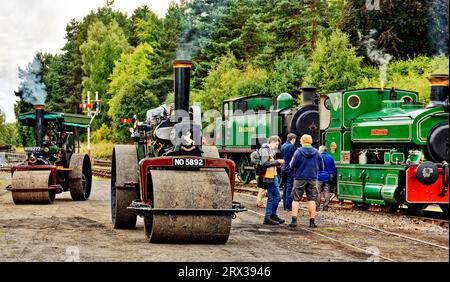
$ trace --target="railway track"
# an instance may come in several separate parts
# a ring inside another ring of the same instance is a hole
[[[333,220],[337,220],[341,221],[364,228],[381,233],[396,237],[413,242],[422,244],[448,252],[449,251],[449,247],[416,238],[402,234],[394,232],[389,231],[384,229],[364,224],[351,220],[339,217],[334,216],[327,216],[325,213],[320,216]],[[336,239],[326,235],[320,232],[298,226],[297,229],[308,232],[327,239],[363,253],[368,255],[368,250],[364,248],[359,247]],[[377,256],[381,259],[388,261],[396,261],[396,260],[386,256],[382,256],[378,254]],[[249,209],[248,212],[255,214],[262,217],[266,216],[262,213]],[[248,193],[241,193],[250,197],[255,198],[255,196],[247,191],[244,191]],[[307,212],[307,208],[299,208],[305,212]],[[254,190],[250,192],[255,192]]]
[[[449,220],[444,218],[444,214],[442,212],[424,211],[424,215],[420,215],[408,214],[407,210],[403,209],[397,214],[392,214],[392,216],[397,216],[401,217],[405,216],[409,218],[418,220],[418,221],[431,223],[445,228],[449,228]],[[239,193],[247,194],[256,196],[258,193],[258,189],[255,184],[253,185],[251,184],[243,186],[239,184],[235,186],[235,191]],[[355,209],[354,203],[348,202],[341,203],[338,199],[333,199],[329,204],[335,208],[350,210],[351,209]],[[365,211],[374,213],[383,212],[382,208],[374,207],[372,211]]]

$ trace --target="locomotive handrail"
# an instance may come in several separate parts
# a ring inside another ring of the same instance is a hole
[[[379,117],[365,117],[361,118],[361,117],[352,118],[352,121],[359,120],[371,120],[369,119],[380,120],[391,119],[402,118],[406,118],[415,119],[410,115],[406,116],[395,116]]]

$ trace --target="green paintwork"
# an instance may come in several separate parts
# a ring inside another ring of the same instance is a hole
[[[357,143],[413,143],[417,145],[425,145],[428,134],[432,127],[438,123],[448,121],[448,113],[444,113],[443,109],[440,107],[428,109],[413,109],[400,107],[398,108],[392,108],[384,109],[380,111],[361,115],[355,118],[351,126],[352,138],[352,142]],[[383,130],[387,134],[379,135],[375,135],[371,132],[375,130]]]
[[[343,165],[337,165],[338,199],[343,200],[347,200],[357,202],[363,202],[373,204],[383,205],[387,203],[396,203],[397,201],[394,196],[395,191],[399,185],[400,173],[404,171],[406,167],[399,165]]]
[[[59,113],[47,112],[43,115],[45,120],[51,122],[62,122],[64,125],[72,127],[88,128],[90,124],[90,118],[86,116],[82,115],[71,114],[65,113]],[[35,113],[32,112],[28,113],[19,115],[19,121],[21,125],[25,126],[29,126],[33,127],[35,123],[35,117],[36,119]]]
[[[216,128],[215,143],[219,149],[251,149],[252,141],[261,138],[267,138],[275,133],[280,132],[282,120],[278,113],[278,110],[273,110],[274,106],[272,97],[263,95],[253,95],[251,96],[235,99],[225,101],[223,110],[224,116],[224,120],[217,118],[215,124]]]
[[[426,160],[425,149],[427,138],[432,128],[437,124],[448,121],[449,114],[444,111],[443,107],[426,108],[418,103],[418,93],[404,90],[396,90],[395,96],[391,94],[391,90],[369,89],[358,90],[332,93],[323,95],[321,99],[325,99],[320,109],[322,116],[329,116],[329,123],[320,121],[328,127],[321,130],[325,132],[324,141],[329,153],[335,160],[337,164],[337,197],[342,200],[380,205],[397,204],[404,199],[396,199],[399,190],[403,189],[406,168],[406,164],[411,161],[417,163]],[[373,161],[374,156],[379,156],[377,163],[361,164],[343,164],[342,155],[343,151],[357,154],[364,150],[370,152]],[[333,143],[337,144],[335,152],[330,148]]]
[[[294,100],[292,96],[290,94],[286,93],[283,93],[279,95],[277,99],[277,109],[280,110],[284,109],[291,108],[294,106]]]

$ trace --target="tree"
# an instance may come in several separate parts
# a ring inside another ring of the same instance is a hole
[[[361,74],[361,69],[360,65],[362,58],[356,55],[356,50],[350,45],[348,37],[345,33],[338,31],[333,32],[330,37],[323,37],[319,39],[317,49],[312,53],[311,61],[306,80],[306,85],[318,87],[318,90],[322,92],[327,92],[348,89],[350,89],[358,84]]]
[[[268,76],[266,84],[266,92],[272,95],[278,95],[282,93],[289,93],[293,95],[297,95],[300,94],[300,88],[306,75],[308,68],[308,62],[304,55],[292,56],[293,55],[277,60],[274,65],[273,71]]]
[[[243,71],[238,68],[238,63],[235,57],[230,53],[218,60],[217,63],[209,73],[208,77],[205,80],[203,89],[199,91],[194,92],[192,96],[191,103],[197,102],[201,103],[202,111],[213,109],[221,111],[223,101],[227,99],[242,96],[246,96],[257,93],[263,92],[267,76],[266,71],[259,69],[255,69],[248,65]]]
[[[17,145],[17,124],[13,123],[7,124],[9,123],[6,123],[4,111],[0,110],[0,145],[4,145],[6,144],[13,145]]]
[[[119,123],[120,118],[129,118],[135,115],[142,121],[145,117],[145,113],[150,109],[158,105],[158,99],[152,92],[148,90],[148,79],[151,75],[153,65],[149,58],[154,53],[152,48],[149,44],[145,43],[138,46],[133,53],[129,54],[124,53],[116,63],[109,86],[108,93],[112,97],[109,103],[109,108],[108,115],[113,121],[113,127],[117,127]],[[128,135],[122,134],[122,138]]]
[[[93,92],[98,91],[103,105],[103,112],[96,121],[96,124],[109,123],[106,112],[108,111],[108,103],[111,98],[112,93],[108,91],[109,80],[114,68],[114,62],[121,57],[122,52],[129,52],[131,49],[123,31],[114,20],[110,26],[106,26],[101,22],[94,23],[89,30],[87,41],[80,46],[83,64],[82,68],[84,73],[83,80],[83,96],[86,97],[88,91]]]
[[[374,38],[376,40],[378,48],[383,49],[395,58],[405,58],[423,54],[431,55],[433,52],[429,36],[430,30],[434,26],[427,23],[430,21],[429,17],[435,17],[429,13],[431,4],[436,1],[420,0],[390,0],[380,1],[380,10],[367,5],[367,0],[348,0],[346,4],[346,12],[341,24],[341,29],[350,35],[350,40],[353,45],[358,47],[358,54],[365,55],[365,47],[359,35],[368,36],[373,29],[375,32]],[[435,14],[446,14],[447,20],[446,30],[444,21],[435,33],[433,33],[433,37],[438,36],[445,38],[448,46],[448,0],[438,1],[439,3],[447,2],[447,9],[440,8]]]

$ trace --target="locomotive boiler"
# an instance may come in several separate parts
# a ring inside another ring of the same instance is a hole
[[[240,181],[246,184],[250,182],[254,177],[254,168],[250,162],[250,155],[253,151],[261,146],[271,135],[278,135],[284,143],[289,133],[294,133],[299,137],[304,134],[308,134],[312,136],[314,145],[319,145],[319,120],[318,101],[314,87],[302,87],[302,105],[295,107],[295,102],[296,98],[287,93],[283,93],[276,97],[259,94],[227,100],[223,102],[222,117],[216,120],[215,128],[214,143],[223,157],[232,159],[236,163],[237,169],[237,175]]]
[[[329,154],[337,161],[337,199],[355,202],[361,209],[366,209],[371,205],[382,205],[387,211],[395,212],[401,204],[411,209],[422,211],[429,204],[439,204],[442,210],[448,215],[449,205],[449,121],[449,82],[448,75],[433,75],[429,78],[431,90],[430,102],[426,107],[418,102],[418,93],[399,89],[367,89],[329,93],[320,97],[320,116],[321,142],[327,146]]]

